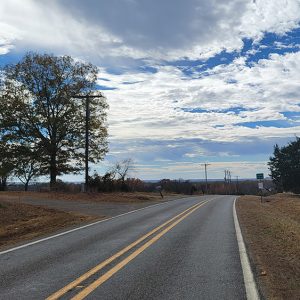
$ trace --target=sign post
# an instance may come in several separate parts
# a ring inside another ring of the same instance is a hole
[[[258,184],[258,188],[261,190],[263,190],[264,189],[263,182],[259,182]]]
[[[259,180],[263,180],[264,178],[264,174],[262,173],[257,173],[256,175],[256,179]]]
[[[258,187],[260,191],[261,197],[261,202],[262,204],[263,190],[264,188],[262,180],[264,179],[264,174],[262,173],[257,173],[256,175],[256,179],[259,180],[258,183]]]

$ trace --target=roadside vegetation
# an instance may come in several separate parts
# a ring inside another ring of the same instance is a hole
[[[125,192],[103,193],[81,193],[49,192],[36,192],[26,191],[28,192],[20,191],[5,191],[0,193],[0,201],[6,199],[9,201],[18,202],[22,202],[28,200],[37,200],[37,203],[41,202],[45,200],[58,200],[69,201],[73,202],[80,201],[97,203],[101,202],[120,203],[129,203],[152,202],[158,202],[162,200],[162,199],[159,193],[139,192]],[[171,198],[180,197],[180,195],[172,193],[165,193],[163,200],[168,200],[171,196]]]
[[[79,224],[85,222],[89,222],[96,219],[95,217],[82,215],[78,215],[57,210],[33,205],[24,204],[24,203],[11,202],[0,200],[0,249],[4,249],[5,246],[11,246],[14,244],[55,232],[66,227]]]
[[[292,194],[278,194],[264,198],[263,204],[258,196],[244,196],[239,198],[236,205],[239,220],[246,245],[259,287],[265,299],[300,299],[300,262],[299,258],[300,248],[300,196]]]

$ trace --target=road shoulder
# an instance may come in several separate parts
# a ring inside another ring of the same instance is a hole
[[[254,277],[250,264],[244,241],[239,223],[239,222],[236,211],[236,200],[235,198],[233,205],[233,209],[234,223],[236,232],[239,251],[242,268],[243,271],[244,281],[246,291],[247,299],[250,300],[256,300],[260,299],[259,295],[254,278]]]
[[[300,198],[294,195],[282,194],[267,197],[262,204],[259,197],[253,196],[244,196],[239,198],[236,204],[236,208],[246,246],[258,286],[260,292],[265,299],[300,299],[300,263],[299,259],[300,247]]]

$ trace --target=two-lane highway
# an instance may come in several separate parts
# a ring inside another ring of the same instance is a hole
[[[205,197],[190,197],[176,200],[149,207],[84,228],[5,253],[0,253],[0,299],[144,299],[245,299],[246,297],[242,271],[232,212],[234,197],[226,196],[207,196]]]

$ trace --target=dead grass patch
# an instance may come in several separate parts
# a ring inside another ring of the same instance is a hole
[[[81,201],[104,202],[121,202],[132,203],[150,201],[159,201],[166,200],[170,198],[178,197],[182,197],[184,195],[172,194],[168,194],[163,200],[158,193],[148,193],[144,192],[126,193],[117,192],[111,193],[67,193],[45,192],[22,192],[24,191],[17,192],[9,191],[7,192],[0,192],[0,199],[11,199],[15,200],[30,199],[51,199],[60,200]]]
[[[73,214],[60,211],[53,209],[19,203],[11,203],[0,200],[0,249],[17,243],[23,241],[31,239],[54,232],[62,228],[78,224],[84,222],[88,222],[95,219],[95,217]]]
[[[260,289],[264,297],[268,299],[300,299],[300,200],[299,196],[284,194],[278,194],[267,198],[269,202],[260,203],[260,197],[250,196],[244,196],[239,198],[236,205],[238,216],[247,248],[253,265]]]

